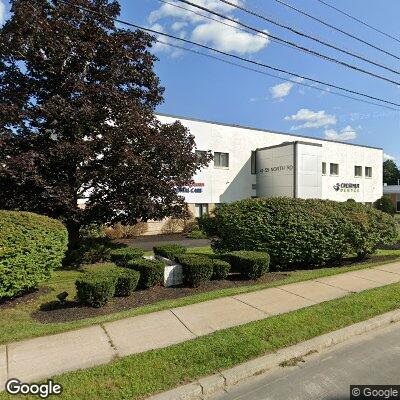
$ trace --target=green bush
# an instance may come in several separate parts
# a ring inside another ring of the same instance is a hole
[[[136,271],[140,272],[139,287],[147,289],[153,287],[162,283],[164,278],[164,271],[165,265],[162,261],[156,260],[149,260],[141,258],[137,258],[129,261],[127,267]]]
[[[0,211],[0,298],[11,298],[36,287],[44,281],[50,278],[52,271],[60,266],[67,250],[68,238],[67,230],[60,221],[33,213],[12,211]]]
[[[118,275],[115,271],[91,271],[90,272],[86,272],[75,282],[78,300],[82,303],[98,308],[104,306],[115,294]]]
[[[374,206],[377,209],[388,214],[393,216],[396,212],[396,208],[395,207],[388,196],[384,195],[379,199],[375,201]]]
[[[235,251],[227,254],[226,256],[229,260],[233,271],[241,273],[245,278],[250,279],[257,279],[264,275],[269,270],[270,258],[268,254],[264,252],[250,251]]]
[[[124,247],[125,248],[120,248],[112,250],[110,254],[111,260],[113,262],[120,266],[127,266],[128,262],[135,259],[142,257],[144,254],[144,250],[138,248]]]
[[[164,244],[166,245],[162,245],[154,246],[153,248],[154,254],[173,260],[177,255],[186,253],[187,249],[183,246],[176,244]]]
[[[214,215],[205,224],[201,225],[204,230],[208,225],[209,233],[213,233],[212,246],[215,251],[221,253],[239,250],[261,251],[269,254],[271,258],[271,266],[276,269],[310,268],[340,261],[344,256],[354,254],[365,257],[374,252],[379,244],[390,244],[397,235],[394,219],[379,211],[355,202],[346,202],[342,203],[325,200],[310,200],[286,198],[262,198],[244,200],[229,204],[214,211]]]
[[[222,260],[217,259],[213,259],[212,261],[213,269],[212,279],[217,280],[221,280],[226,279],[229,274],[231,267],[230,263]]]
[[[388,214],[371,207],[365,206],[359,203],[342,203],[342,207],[350,227],[346,239],[351,247],[351,252],[357,255],[359,259],[365,258],[374,253],[379,245],[389,245],[394,243],[398,236],[398,228],[394,218]]]
[[[117,280],[115,290],[115,296],[122,297],[126,297],[132,295],[136,288],[137,288],[140,277],[140,273],[138,271],[134,270],[119,268],[118,272],[116,272]]]
[[[188,254],[184,254],[176,257],[177,262],[182,265],[184,283],[191,287],[197,287],[206,282],[211,280],[213,273],[214,260],[209,257],[201,255]]]
[[[196,229],[198,230],[193,230],[185,235],[187,236],[186,237],[190,239],[207,239],[207,235],[201,230],[200,230]]]

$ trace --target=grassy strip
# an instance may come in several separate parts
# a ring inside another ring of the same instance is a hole
[[[197,303],[218,298],[256,291],[261,289],[323,277],[371,267],[400,260],[400,250],[387,250],[380,251],[367,262],[359,262],[346,266],[294,271],[288,273],[287,277],[281,280],[267,283],[236,287],[208,292],[172,300],[166,300],[133,309],[106,315],[64,323],[55,323],[43,324],[33,319],[30,314],[39,308],[40,304],[56,299],[54,295],[65,290],[70,293],[70,299],[75,297],[75,281],[83,271],[57,271],[46,285],[53,291],[28,304],[24,304],[11,308],[0,309],[0,344],[16,341],[32,337],[42,336],[112,321],[129,317]],[[211,248],[193,248],[189,252],[209,252]]]
[[[349,295],[343,298],[322,303],[303,309],[237,327],[224,330],[177,345],[124,358],[107,365],[56,376],[55,381],[63,385],[64,390],[61,398],[68,400],[95,398],[99,400],[141,399],[155,392],[163,391],[230,367],[248,360],[276,350],[367,319],[400,307],[400,284],[395,284]],[[16,398],[2,393],[0,399],[11,399]]]

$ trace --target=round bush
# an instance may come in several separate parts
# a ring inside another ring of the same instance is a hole
[[[11,298],[36,287],[45,280],[49,279],[53,270],[61,265],[63,259],[67,249],[68,239],[67,231],[61,222],[44,216],[28,212],[6,211],[0,211],[0,298]]]
[[[212,262],[213,270],[212,279],[215,280],[222,280],[226,279],[231,269],[231,265],[227,262],[222,260],[217,259],[213,259]]]
[[[127,247],[122,247],[124,248],[120,248],[112,250],[111,249],[110,255],[111,261],[120,266],[122,266],[126,267],[129,261],[142,257],[144,255],[144,251],[143,249]]]
[[[203,226],[199,220],[202,229],[209,229],[208,235],[213,235],[212,244],[213,249],[218,252],[228,252],[238,250],[248,250],[266,252],[271,256],[271,264],[274,269],[310,268],[341,260],[346,255],[358,254],[362,258],[372,253],[380,243],[389,244],[398,236],[394,218],[379,211],[355,202],[346,202],[342,203],[325,200],[310,200],[286,198],[261,198],[244,200],[229,204],[215,211],[213,215]]]
[[[177,255],[186,253],[187,249],[183,246],[176,244],[164,244],[166,245],[162,245],[154,246],[153,248],[154,254],[173,260]]]
[[[379,199],[375,201],[374,206],[377,209],[390,215],[394,215],[396,213],[396,209],[395,207],[388,196],[384,195]]]
[[[86,272],[75,282],[77,293],[77,297],[80,302],[91,306],[97,308],[104,306],[115,294],[117,279],[117,274],[113,271],[89,271],[91,272]]]
[[[137,258],[139,259],[134,259],[128,262],[127,267],[134,270],[138,271],[140,273],[139,286],[146,289],[153,287],[162,283],[164,278],[164,271],[165,265],[162,261],[156,260],[149,260],[141,258]]]
[[[182,265],[184,283],[191,287],[197,287],[206,282],[211,280],[213,274],[213,270],[214,260],[208,257],[199,255],[189,254],[176,256],[177,261]]]
[[[115,290],[115,296],[122,297],[127,297],[133,294],[138,285],[140,277],[140,273],[136,270],[124,269],[120,269],[116,272],[117,280]]]

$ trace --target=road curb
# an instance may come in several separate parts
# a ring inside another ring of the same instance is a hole
[[[344,342],[349,339],[370,331],[388,326],[393,323],[400,321],[400,309],[398,309],[372,318],[314,338],[289,347],[281,349],[274,353],[257,358],[216,374],[202,378],[195,382],[149,397],[148,400],[203,400],[210,396],[255,376],[277,367],[281,364],[297,357],[304,357],[313,352],[320,351]]]

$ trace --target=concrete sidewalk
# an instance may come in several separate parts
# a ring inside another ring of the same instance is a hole
[[[400,282],[400,262],[371,268],[262,290],[245,294],[213,300],[168,310],[138,316],[100,325],[54,335],[31,339],[0,346],[0,390],[4,389],[6,379],[17,378],[25,382],[32,382],[65,372],[107,363],[115,358],[159,348],[186,341],[212,332],[295,310],[325,301],[342,297],[349,293],[361,291],[393,283]]]

